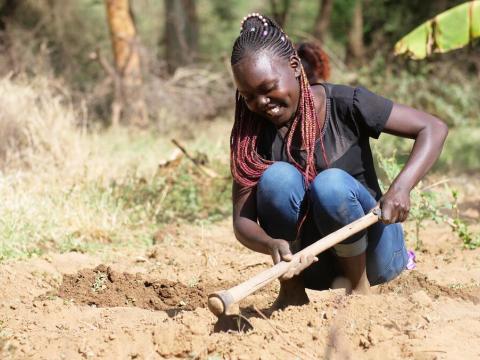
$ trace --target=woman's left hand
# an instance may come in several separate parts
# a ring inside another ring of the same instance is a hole
[[[405,221],[408,216],[410,208],[410,191],[403,189],[396,189],[393,185],[384,195],[380,200],[379,204],[381,211],[381,221],[387,224],[391,224]]]

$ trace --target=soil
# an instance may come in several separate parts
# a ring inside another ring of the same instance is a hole
[[[120,273],[107,266],[102,264],[93,269],[84,269],[73,275],[67,274],[63,275],[63,281],[58,292],[59,297],[80,304],[101,307],[135,306],[140,308],[165,311],[170,310],[193,310],[198,307],[205,307],[206,299],[208,295],[202,286],[198,285],[189,287],[183,284],[165,280],[148,279],[141,274]]]
[[[273,283],[255,293],[240,303],[241,313],[254,328],[248,331],[214,332],[217,318],[205,307],[208,293],[236,285],[270,266],[271,261],[267,256],[254,253],[242,247],[234,238],[229,220],[215,225],[203,226],[180,226],[171,231],[155,233],[155,245],[147,250],[121,249],[90,255],[76,253],[52,254],[24,261],[7,261],[0,265],[0,359],[240,359],[428,359],[480,359],[480,249],[464,250],[461,243],[446,226],[428,222],[421,234],[425,249],[417,252],[417,268],[404,273],[392,282],[373,288],[370,295],[346,296],[341,289],[320,292],[308,291],[311,303],[278,311],[269,311],[278,291],[278,282]]]

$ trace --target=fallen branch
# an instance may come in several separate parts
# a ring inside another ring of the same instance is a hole
[[[204,165],[199,163],[197,159],[190,155],[184,146],[180,144],[178,140],[174,139],[171,139],[172,143],[180,149],[183,153],[200,171],[206,175],[211,178],[217,178],[221,176],[213,170],[209,168]]]

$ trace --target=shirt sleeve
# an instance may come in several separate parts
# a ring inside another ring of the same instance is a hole
[[[392,101],[383,97],[373,93],[362,87],[358,87],[354,89],[353,100],[353,116],[359,125],[366,130],[369,136],[377,139],[382,131],[390,115],[393,105]]]

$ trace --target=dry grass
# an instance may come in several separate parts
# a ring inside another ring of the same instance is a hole
[[[30,83],[2,79],[0,83],[0,135],[3,140],[1,144],[0,202],[0,259],[30,256],[48,251],[88,251],[104,246],[140,246],[151,242],[152,235],[165,219],[178,219],[187,214],[190,220],[200,217],[222,216],[228,212],[228,206],[211,201],[214,211],[193,213],[186,207],[203,208],[214,194],[204,192],[202,181],[186,162],[177,173],[172,174],[170,187],[165,191],[166,179],[157,174],[159,161],[170,157],[174,147],[167,136],[145,131],[132,131],[128,129],[113,129],[106,131],[82,131],[79,118],[67,96],[59,89],[50,87],[47,81],[38,79]],[[211,129],[205,128],[197,132],[195,139],[183,139],[191,151],[206,151],[218,170],[228,172],[228,123],[216,121]],[[163,201],[170,209],[159,213],[158,200],[161,194],[165,194]],[[215,185],[227,193],[226,180]],[[211,142],[211,132],[218,134],[218,141]]]
[[[7,77],[0,81],[0,136],[2,140],[0,144],[0,164],[4,168],[16,168],[24,166],[31,167],[35,164],[44,163],[60,163],[66,158],[75,153],[81,152],[81,134],[75,129],[75,114],[67,96],[47,83],[47,79],[39,79],[29,83],[20,81],[12,82]]]

